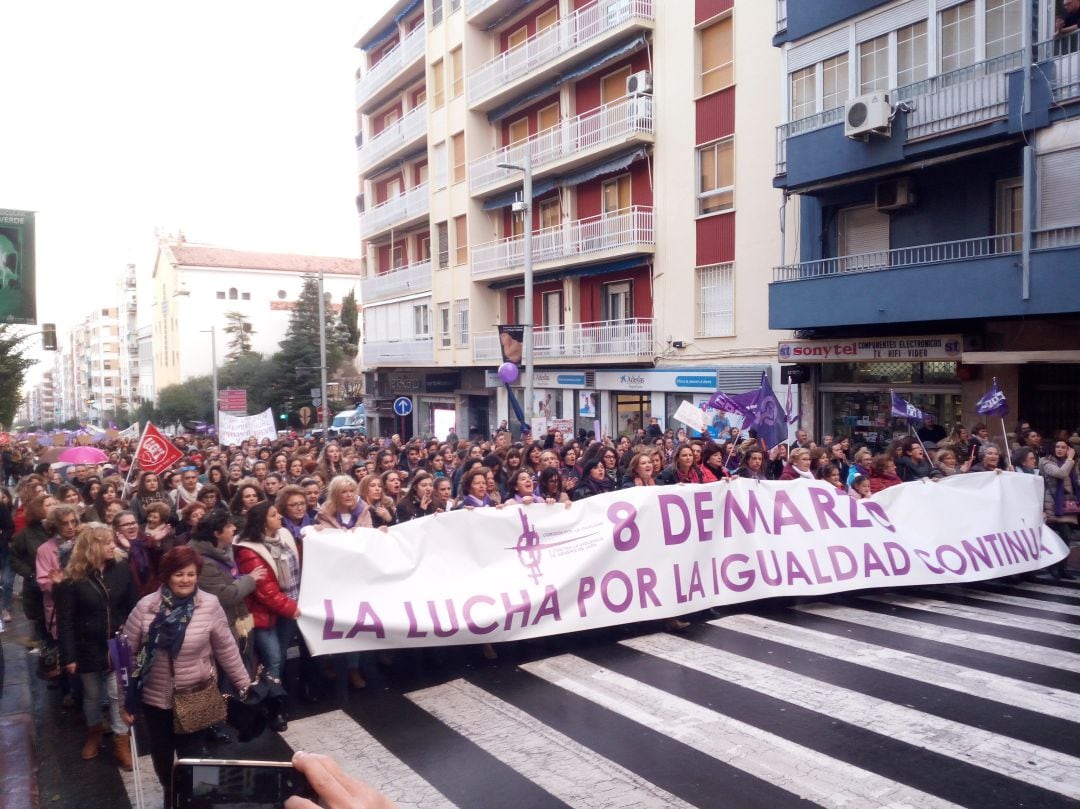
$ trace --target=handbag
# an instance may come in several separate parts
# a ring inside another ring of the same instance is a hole
[[[1070,498],[1065,498],[1063,502],[1063,514],[1080,514],[1080,502],[1074,497]]]
[[[175,687],[175,673],[173,661],[170,656],[169,664],[174,683],[173,694],[173,729],[175,733],[184,734],[194,733],[225,721],[226,717],[226,703],[218,687],[216,677],[212,671],[210,678],[200,685],[181,689]]]
[[[36,674],[41,680],[52,681],[58,679],[61,674],[60,650],[59,645],[52,637],[52,630],[55,626],[55,611],[49,624],[46,636],[39,651],[36,667]]]

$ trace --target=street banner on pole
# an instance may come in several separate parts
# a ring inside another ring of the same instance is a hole
[[[0,322],[32,325],[37,323],[36,303],[35,212],[0,209]]]
[[[812,596],[857,589],[941,584],[998,578],[1036,570],[1066,557],[1063,541],[1042,523],[1043,481],[1035,475],[978,473],[893,486],[867,500],[856,500],[819,481],[770,482],[739,479],[703,485],[640,487],[591,497],[570,506],[539,504],[462,510],[416,519],[381,531],[365,528],[347,531],[304,529],[305,567],[299,600],[302,634],[315,654],[420,646],[500,642],[676,616],[712,607],[777,596]]]
[[[219,443],[224,446],[239,445],[244,441],[253,438],[260,440],[267,438],[272,441],[277,438],[277,431],[271,407],[262,412],[249,416],[237,416],[224,412],[219,412]]]
[[[149,421],[136,450],[136,458],[139,468],[145,472],[161,473],[183,458],[183,453],[159,430]]]

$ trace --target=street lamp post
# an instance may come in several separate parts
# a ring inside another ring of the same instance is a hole
[[[212,390],[215,436],[215,442],[220,444],[219,427],[219,407],[218,372],[216,354],[216,326],[211,326],[210,330],[200,330],[204,333],[209,332],[211,337],[212,382]]]
[[[523,235],[524,291],[523,358],[525,367],[524,394],[525,401],[523,405],[526,423],[531,429],[533,412],[533,388],[534,378],[533,355],[534,334],[533,321],[532,212],[532,181],[531,156],[527,151],[521,165],[507,164],[499,164],[500,168],[523,172],[523,198],[519,207],[515,205],[515,211],[521,210],[524,220]]]
[[[326,344],[325,304],[324,289],[324,274],[321,268],[318,275],[318,308],[319,330],[320,366],[320,387],[321,409],[322,436],[324,441],[328,440],[329,410],[327,396],[327,367]]]

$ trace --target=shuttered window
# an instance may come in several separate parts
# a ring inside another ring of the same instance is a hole
[[[1041,155],[1038,159],[1038,230],[1080,225],[1080,185],[1075,181],[1080,174],[1080,148],[1073,148]]]
[[[735,304],[734,293],[734,264],[726,263],[697,268],[698,318],[697,336],[704,337],[733,336],[735,332],[734,313]]]
[[[730,86],[734,81],[733,28],[732,18],[729,16],[702,30],[701,35],[701,94],[708,94]]]
[[[890,220],[888,214],[879,211],[873,206],[860,206],[840,210],[838,220],[839,253],[842,258],[842,269],[848,271],[884,266],[888,263],[889,237]]]

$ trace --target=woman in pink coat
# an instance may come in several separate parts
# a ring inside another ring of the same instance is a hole
[[[173,729],[173,690],[197,688],[213,678],[215,658],[237,690],[243,692],[252,684],[223,610],[216,596],[197,589],[198,575],[203,563],[202,557],[187,545],[171,549],[162,557],[158,572],[162,585],[158,591],[142,598],[129,616],[124,629],[135,658],[132,682],[122,715],[126,723],[133,724],[135,711],[142,711],[150,735],[150,752],[156,774],[165,791],[168,806],[174,752],[191,755],[198,749],[200,734],[176,734]]]

